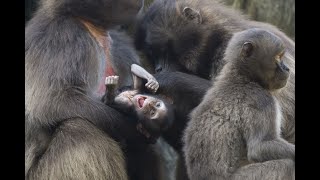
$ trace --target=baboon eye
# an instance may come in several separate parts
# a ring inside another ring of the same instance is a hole
[[[161,103],[159,102],[158,103],[157,101],[156,106],[158,109],[161,105]]]

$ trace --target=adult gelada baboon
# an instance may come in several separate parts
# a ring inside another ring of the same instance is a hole
[[[26,142],[25,149],[25,179],[127,179],[125,164],[123,153],[118,143],[130,135],[131,128],[126,122],[126,118],[113,109],[103,104],[98,97],[104,94],[104,85],[105,75],[114,71],[109,60],[109,37],[106,31],[113,26],[131,21],[142,6],[144,0],[103,0],[99,1],[93,0],[42,0],[39,8],[32,19],[28,23],[25,30],[25,112],[26,116],[25,123]]]
[[[130,121],[128,123],[134,124],[140,133],[137,137],[132,136],[126,140],[125,157],[126,155],[127,169],[129,178],[133,180],[165,179],[165,171],[160,154],[156,143],[163,130],[170,126],[170,122],[174,119],[173,109],[170,104],[151,94],[156,92],[159,86],[159,85],[155,78],[141,66],[134,64],[130,67],[132,71],[133,85],[120,87],[118,85],[119,76],[110,76],[106,77],[106,93],[102,100],[103,102],[130,117]]]
[[[275,179],[294,179],[295,167],[295,146],[283,139],[280,135],[280,126],[282,119],[282,113],[277,98],[272,95],[277,91],[281,91],[281,88],[285,87],[289,77],[290,71],[284,62],[286,49],[281,39],[272,33],[258,28],[253,28],[241,32],[235,33],[227,46],[224,59],[227,64],[223,68],[220,73],[216,78],[214,86],[208,90],[202,102],[191,113],[191,118],[185,130],[184,143],[184,150],[188,174],[191,180],[206,179],[239,179],[248,180],[255,179],[259,180],[266,179],[270,180]]]
[[[291,143],[295,143],[295,43],[282,32],[272,25],[260,22],[252,21],[239,12],[228,7],[218,1],[212,0],[155,0],[148,9],[144,16],[138,24],[137,28],[135,44],[137,48],[143,51],[147,56],[149,61],[154,63],[156,71],[181,71],[199,76],[206,79],[212,79],[219,73],[225,63],[222,58],[227,44],[233,34],[243,30],[256,27],[260,27],[268,30],[279,36],[284,42],[287,49],[286,56],[284,60],[291,70],[291,74],[288,84],[280,93],[276,94],[283,111],[284,122],[282,126],[282,136]]]

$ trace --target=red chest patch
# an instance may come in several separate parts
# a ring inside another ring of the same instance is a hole
[[[102,42],[101,44],[105,51],[106,59],[104,75],[99,84],[98,93],[98,94],[102,95],[104,94],[106,90],[105,83],[105,79],[108,75],[109,76],[115,75],[114,69],[113,69],[111,60],[110,49],[110,43],[111,39],[110,36],[105,36],[101,38]]]
[[[103,95],[104,95],[106,90],[105,83],[105,78],[108,76],[115,75],[114,68],[113,70],[112,64],[110,50],[110,44],[112,41],[112,40],[108,33],[101,30],[100,30],[87,21],[81,20],[81,21],[87,28],[92,36],[94,37],[101,47],[103,47],[105,54],[105,58],[106,56],[105,62],[104,75],[100,81],[99,84],[97,91],[98,94],[102,96]]]

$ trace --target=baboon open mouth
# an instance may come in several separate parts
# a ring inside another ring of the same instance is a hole
[[[138,107],[141,108],[145,105],[144,104],[145,99],[146,99],[148,98],[141,96],[137,99]]]

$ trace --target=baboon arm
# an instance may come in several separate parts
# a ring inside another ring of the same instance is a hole
[[[133,80],[133,86],[134,90],[139,90],[139,92],[142,88],[142,79],[134,74],[132,74]]]
[[[114,84],[106,84],[106,92],[104,96],[102,98],[102,102],[103,102],[108,105],[110,105],[114,103],[114,100],[116,95],[116,91],[118,88],[118,83]]]
[[[251,142],[248,147],[248,159],[251,160],[258,162],[262,162],[270,160],[283,159],[290,159],[295,160],[295,145],[289,143],[283,139],[279,138],[279,139],[270,140],[260,141],[253,143]]]
[[[185,97],[191,94],[194,94],[202,98],[203,94],[212,86],[212,82],[209,80],[204,79],[196,76],[180,72],[166,72],[164,73],[160,73],[155,75],[156,79],[157,79],[161,86],[161,89],[164,90],[169,93],[172,92],[179,92],[178,94]]]
[[[279,136],[276,129],[276,126],[269,118],[273,116],[260,116],[259,119],[261,120],[255,120],[256,125],[251,127],[248,133],[247,145],[248,149],[248,159],[253,161],[260,162],[271,160],[280,159],[285,159],[289,158],[295,160],[295,145],[288,142]]]
[[[138,90],[143,88],[142,84],[142,80],[144,79],[147,80],[147,83],[145,84],[146,88],[152,92],[153,93],[155,93],[159,87],[159,83],[157,81],[154,77],[153,75],[152,75],[143,68],[140,66],[136,64],[132,64],[131,66],[131,70],[133,78],[133,85],[134,89]]]
[[[149,80],[150,79],[155,79],[152,75],[143,68],[140,66],[136,64],[132,64],[131,66],[131,70],[132,74],[137,76],[143,79]]]

